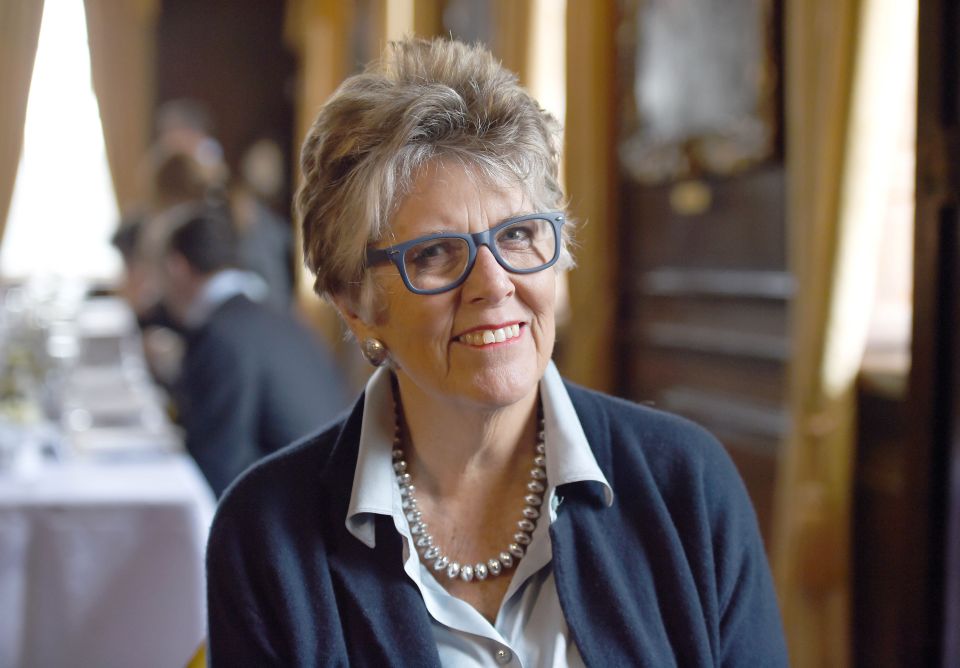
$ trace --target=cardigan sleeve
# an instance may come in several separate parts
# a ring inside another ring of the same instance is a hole
[[[221,512],[211,532],[207,550],[208,652],[209,665],[213,667],[246,665],[269,666],[285,665],[277,645],[279,637],[271,631],[261,613],[266,608],[264,596],[269,590],[269,584],[263,580],[257,562],[263,558],[261,554],[250,552],[249,546],[243,545],[243,533],[232,520]]]
[[[344,626],[329,563],[330,551],[324,532],[345,516],[345,502],[334,501],[325,491],[333,485],[319,473],[330,450],[329,441],[341,428],[337,424],[322,432],[263,459],[246,472],[227,490],[217,509],[207,548],[208,654],[211,666],[345,666],[351,661],[344,639]],[[337,487],[336,499],[345,495]]]
[[[768,563],[753,507],[739,474],[722,448],[713,449],[705,470],[705,493],[710,502],[709,518],[714,554],[719,612],[719,664],[723,666],[787,666],[788,661],[780,615]]]

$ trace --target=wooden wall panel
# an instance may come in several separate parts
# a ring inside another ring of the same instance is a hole
[[[617,309],[619,348],[627,353],[627,363],[620,366],[616,385],[628,396],[689,417],[713,432],[727,448],[744,479],[755,506],[764,538],[770,537],[774,493],[779,451],[787,430],[786,371],[791,349],[786,318],[796,286],[787,265],[786,176],[782,153],[777,147],[769,158],[749,168],[726,174],[711,173],[694,165],[688,175],[653,183],[639,183],[634,170],[620,165],[620,236],[621,298]],[[633,132],[644,124],[632,102],[633,39],[621,40],[619,126]],[[773,58],[757,70],[780,72],[781,2],[771,2],[768,31],[762,39],[772,46]],[[782,91],[776,86],[770,91],[771,135],[781,140]],[[629,23],[636,7],[621,18]]]
[[[196,99],[207,106],[214,120],[214,134],[221,143],[228,163],[234,172],[243,153],[253,141],[263,137],[271,138],[280,145],[286,159],[284,164],[292,164],[292,157],[299,147],[294,147],[294,115],[296,87],[296,60],[284,41],[284,21],[287,2],[260,2],[256,0],[209,0],[199,3],[189,0],[163,0],[157,24],[156,55],[156,103],[181,98]]]

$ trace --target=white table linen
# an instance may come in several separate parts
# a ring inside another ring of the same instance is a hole
[[[203,562],[207,533],[216,502],[194,463],[183,453],[114,461],[79,460],[45,464],[28,476],[0,472],[0,667],[113,666],[164,667],[185,665],[205,636],[205,591]]]

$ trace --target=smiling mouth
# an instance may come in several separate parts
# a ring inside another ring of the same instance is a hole
[[[507,341],[519,337],[521,329],[521,324],[514,324],[494,329],[486,329],[474,330],[461,335],[457,338],[462,343],[473,346],[484,346]]]

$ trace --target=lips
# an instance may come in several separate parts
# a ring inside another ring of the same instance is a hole
[[[520,335],[521,326],[518,322],[514,324],[506,325],[497,328],[477,329],[465,333],[456,338],[461,342],[473,346],[482,346],[500,343],[516,338]]]

